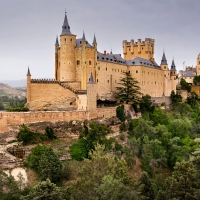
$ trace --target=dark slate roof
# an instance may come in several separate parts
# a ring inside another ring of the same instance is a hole
[[[93,44],[97,44],[96,39],[95,33],[94,35]]]
[[[62,31],[61,35],[71,34],[70,27],[68,23],[68,21],[66,13],[65,14],[64,22],[62,27]]]
[[[87,83],[91,84],[95,84],[92,73],[91,71],[89,82]]]
[[[27,76],[31,76],[30,71],[28,66],[28,69]]]
[[[138,57],[137,57],[132,60],[127,60],[126,62],[128,66],[140,65],[154,68],[160,68],[160,66],[155,62],[150,61],[150,60]]]
[[[167,65],[167,62],[166,57],[164,51],[163,53],[162,60],[161,61],[161,65]]]
[[[86,41],[85,34],[83,30],[83,34],[82,39],[84,41]]]
[[[82,38],[78,39],[76,39],[76,47],[78,47],[82,46]],[[86,43],[86,47],[92,48],[90,47],[92,47],[88,42],[87,40]]]
[[[56,40],[55,46],[56,45],[58,45],[59,47],[58,37],[57,35]]]
[[[122,58],[120,54],[106,54],[106,55],[102,53],[98,52],[97,55],[97,60],[102,61],[110,62],[114,63],[118,63],[121,64],[126,65],[126,61]]]
[[[183,77],[193,77],[198,76],[190,71],[185,71],[185,74],[183,74]]]
[[[171,67],[171,70],[176,70],[176,66],[174,60],[175,59],[173,59]]]

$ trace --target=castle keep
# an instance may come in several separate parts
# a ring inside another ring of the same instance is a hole
[[[176,67],[173,59],[170,69],[168,65],[166,57],[164,52],[160,65],[157,64],[154,59],[154,40],[150,38],[146,38],[144,42],[141,39],[128,41],[126,40],[122,41],[123,57],[119,54],[111,52],[107,54],[105,50],[103,53],[98,52],[98,44],[95,35],[94,36],[92,44],[88,42],[84,32],[82,38],[78,38],[72,32],[69,25],[66,13],[65,14],[64,21],[60,38],[56,37],[55,50],[55,76],[54,80],[40,80],[31,78],[31,74],[29,68],[27,75],[27,106],[31,110],[61,110],[65,111],[74,110],[96,112],[96,99],[107,100],[113,100],[115,89],[118,85],[119,80],[122,76],[122,72],[129,71],[133,77],[139,81],[139,85],[143,94],[147,94],[157,99],[170,96],[172,90],[176,91]]]

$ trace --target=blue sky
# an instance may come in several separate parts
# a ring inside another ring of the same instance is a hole
[[[109,51],[112,49],[113,53],[122,53],[122,40],[140,39],[144,40],[147,36],[155,39],[155,61],[159,64],[162,57],[163,49],[165,49],[166,57],[170,66],[173,58],[173,56],[178,70],[183,69],[183,62],[190,66],[196,66],[196,60],[197,56],[200,52],[200,25],[199,21],[200,17],[200,1],[196,0],[109,0],[75,0],[71,1],[67,0],[36,0],[32,1],[22,0],[0,0],[0,81],[5,80],[18,80],[26,78],[27,68],[29,66],[32,74],[32,78],[54,78],[54,47],[56,35],[60,35],[63,22],[65,9],[66,9],[71,30],[78,38],[82,37],[83,29],[85,32],[86,38],[91,44],[95,32],[98,45],[98,51],[103,52],[104,50]]]

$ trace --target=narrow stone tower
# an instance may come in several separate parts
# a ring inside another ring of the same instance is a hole
[[[87,65],[86,56],[86,44],[87,42],[85,37],[85,33],[83,31],[83,34],[81,42],[82,46],[81,47],[81,88],[82,90],[86,90],[87,84],[87,68],[86,63]]]
[[[97,69],[96,68],[97,64],[96,66],[97,62],[97,43],[95,34],[94,33],[94,37],[92,45],[93,45],[94,51],[94,62],[95,74],[93,74],[94,76],[95,81],[96,79],[96,71]]]
[[[75,55],[76,39],[76,35],[73,35],[71,32],[66,13],[65,14],[64,22],[62,28],[62,32],[60,36],[60,53],[58,61],[58,64],[60,69],[60,73],[58,73],[59,75],[58,80],[63,81],[75,81],[76,79],[76,74]]]
[[[58,37],[56,37],[55,50],[55,80],[58,80],[59,74],[60,76],[59,71],[60,73],[59,64],[59,60],[58,62],[59,58],[58,60],[59,56],[59,46]]]
[[[92,114],[92,112],[96,112],[97,105],[96,92],[96,83],[94,81],[93,76],[91,71],[89,82],[87,84],[87,110],[89,110]]]
[[[196,70],[198,77],[200,74],[200,53],[197,58],[197,63]]]
[[[31,76],[30,71],[28,66],[27,79],[27,95],[26,93],[27,102],[28,104],[31,100]]]
[[[175,93],[176,91],[176,77],[177,75],[176,70],[176,66],[174,60],[175,59],[173,59],[170,71],[170,75],[172,84],[172,91],[173,89]]]
[[[163,74],[163,80],[164,78],[163,83],[163,95],[168,96],[169,94],[168,88],[169,86],[169,82],[170,78],[168,65],[167,60],[165,54],[165,52],[163,52],[163,54],[160,66],[163,71],[164,71]]]

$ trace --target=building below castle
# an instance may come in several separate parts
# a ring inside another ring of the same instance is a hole
[[[73,34],[69,25],[66,13],[65,14],[64,21],[60,38],[56,37],[55,50],[55,76],[54,80],[32,79],[29,68],[27,75],[27,106],[31,110],[83,110],[96,111],[96,99],[107,100],[114,100],[115,89],[118,85],[119,79],[123,76],[122,72],[128,71],[139,83],[139,87],[141,88],[141,93],[150,95],[153,98],[157,99],[170,96],[172,90],[176,91],[176,67],[173,59],[170,69],[164,52],[160,65],[157,64],[154,58],[154,39],[146,38],[143,42],[140,38],[136,41],[132,40],[129,41],[125,40],[122,42],[123,54],[123,58],[120,54],[116,54],[112,52],[108,53],[105,50],[102,54],[98,50],[98,44],[95,35],[94,36],[92,44],[88,42],[84,32],[82,38],[77,38],[75,34]]]

